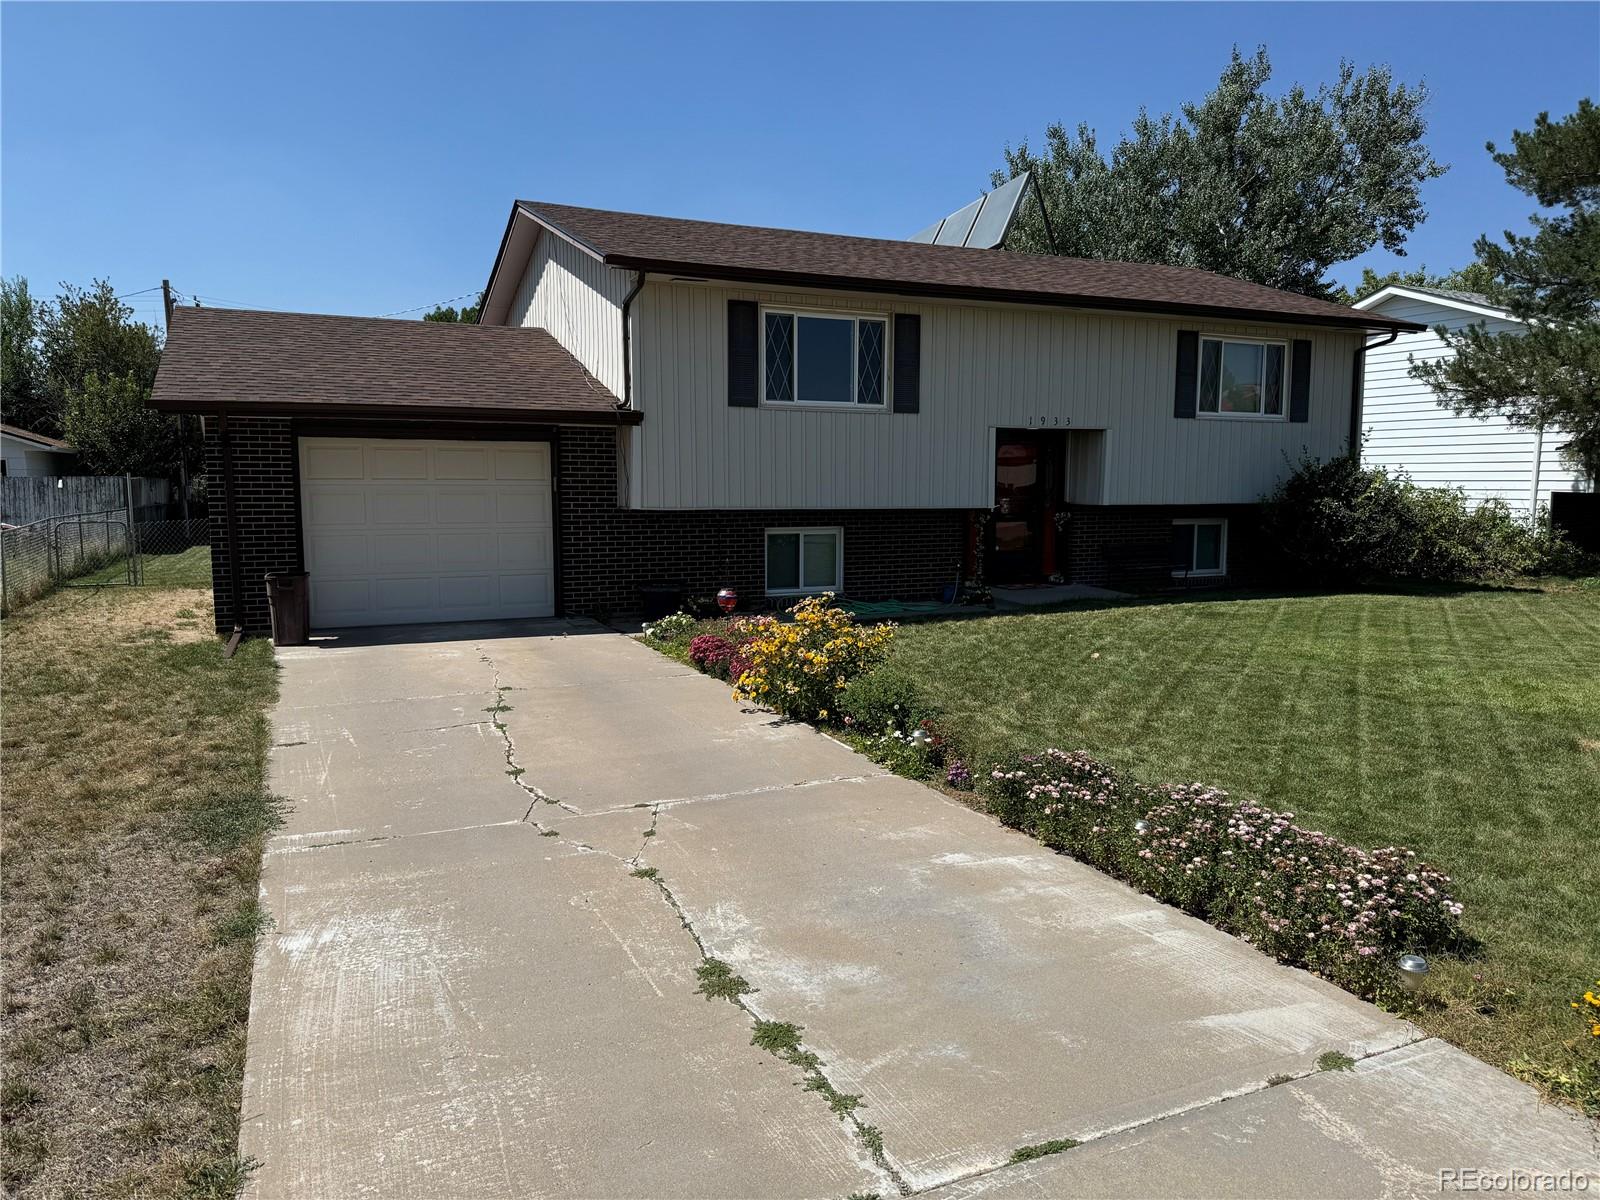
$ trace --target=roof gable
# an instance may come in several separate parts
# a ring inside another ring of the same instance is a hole
[[[1513,321],[1519,320],[1506,309],[1493,303],[1483,294],[1460,290],[1404,285],[1389,285],[1356,302],[1353,307],[1363,311],[1373,311],[1381,308],[1392,300],[1407,299],[1438,305],[1483,316]]]
[[[986,300],[1013,303],[1162,313],[1351,328],[1417,328],[1408,322],[1192,268],[1081,259],[650,216],[531,201],[517,201],[488,288],[491,297],[516,284],[500,270],[519,256],[508,252],[516,240],[528,241],[519,217],[559,235],[607,265],[624,269],[753,283]]]

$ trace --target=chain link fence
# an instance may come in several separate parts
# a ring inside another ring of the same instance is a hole
[[[57,516],[17,526],[0,527],[0,612],[11,612],[61,586],[149,585],[209,587],[211,579],[207,520],[203,517],[141,520],[139,510],[129,508]]]

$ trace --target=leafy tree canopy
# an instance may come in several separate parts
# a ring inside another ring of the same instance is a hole
[[[1526,325],[1521,332],[1489,333],[1479,324],[1439,334],[1455,351],[1454,356],[1413,364],[1411,374],[1431,385],[1440,401],[1457,412],[1476,416],[1501,415],[1519,426],[1554,428],[1569,436],[1568,451],[1592,476],[1600,474],[1600,111],[1586,98],[1572,114],[1555,122],[1541,113],[1530,131],[1515,131],[1509,152],[1486,147],[1511,184],[1532,197],[1547,211],[1530,216],[1531,233],[1504,232],[1502,243],[1480,236],[1473,249],[1491,277],[1482,291]]]
[[[43,434],[66,438],[80,453],[80,469],[90,474],[175,475],[181,460],[197,467],[201,455],[194,430],[185,431],[175,419],[145,408],[160,358],[163,337],[154,327],[135,321],[133,309],[118,299],[110,282],[97,279],[88,289],[64,283],[53,301],[33,299],[26,278],[5,280],[0,291],[0,317],[4,323],[4,413],[6,422]]]
[[[13,279],[0,279],[0,414],[8,424],[52,436],[59,431],[59,425],[44,398],[42,359],[39,344],[39,332],[42,316],[40,303],[32,296],[26,279],[20,276]]]
[[[1326,271],[1379,245],[1400,255],[1406,235],[1425,217],[1419,187],[1445,170],[1424,147],[1426,87],[1397,83],[1384,65],[1358,73],[1352,64],[1342,62],[1336,82],[1309,93],[1297,84],[1277,99],[1264,94],[1272,70],[1264,47],[1247,59],[1236,49],[1215,90],[1201,102],[1183,105],[1180,116],[1139,113],[1128,135],[1106,156],[1088,125],[1070,133],[1060,122],[1049,126],[1042,154],[1025,142],[1005,150],[1005,168],[994,173],[995,184],[1032,170],[1041,186],[1058,253],[1071,256],[1192,266],[1321,298],[1338,294]],[[1047,253],[1051,250],[1037,205],[1027,206],[1009,242],[1012,248]]]
[[[1425,264],[1409,271],[1397,269],[1381,273],[1364,267],[1360,282],[1352,289],[1337,288],[1331,297],[1341,303],[1351,304],[1374,294],[1389,286],[1404,286],[1447,289],[1485,294],[1493,281],[1493,274],[1483,263],[1473,262],[1457,270],[1443,274],[1435,274],[1428,271]]]
[[[480,313],[484,294],[480,293],[474,304],[457,309],[450,306],[437,306],[422,317],[423,321],[451,323],[476,323]]]

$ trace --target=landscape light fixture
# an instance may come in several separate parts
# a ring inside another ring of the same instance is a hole
[[[1399,956],[1396,964],[1402,986],[1413,992],[1419,990],[1429,971],[1429,967],[1425,958],[1419,954],[1407,953]]]
[[[1148,831],[1148,822],[1143,819],[1139,819],[1134,822],[1134,829],[1136,833],[1142,835]]]

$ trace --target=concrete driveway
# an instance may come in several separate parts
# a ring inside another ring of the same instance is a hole
[[[521,625],[396,630],[281,651],[283,696],[274,717],[273,784],[293,808],[268,850],[262,894],[274,922],[256,961],[241,1141],[259,1197],[773,1197],[928,1192],[936,1196],[1429,1196],[1474,1172],[1581,1171],[1600,1187],[1595,1130],[1502,1074],[1390,1017],[926,789],[896,778],[819,733],[734,704],[727,688],[596,625]],[[811,1076],[750,1043],[754,1020],[791,1023],[820,1064]],[[706,957],[726,963],[753,988],[732,1001],[696,993]],[[1009,1162],[1019,1149],[1066,1138],[1081,1145],[1025,1164]],[[1351,1071],[1317,1072],[1317,1057],[1332,1049],[1358,1060]],[[847,1119],[830,1111],[829,1091],[861,1097]]]

